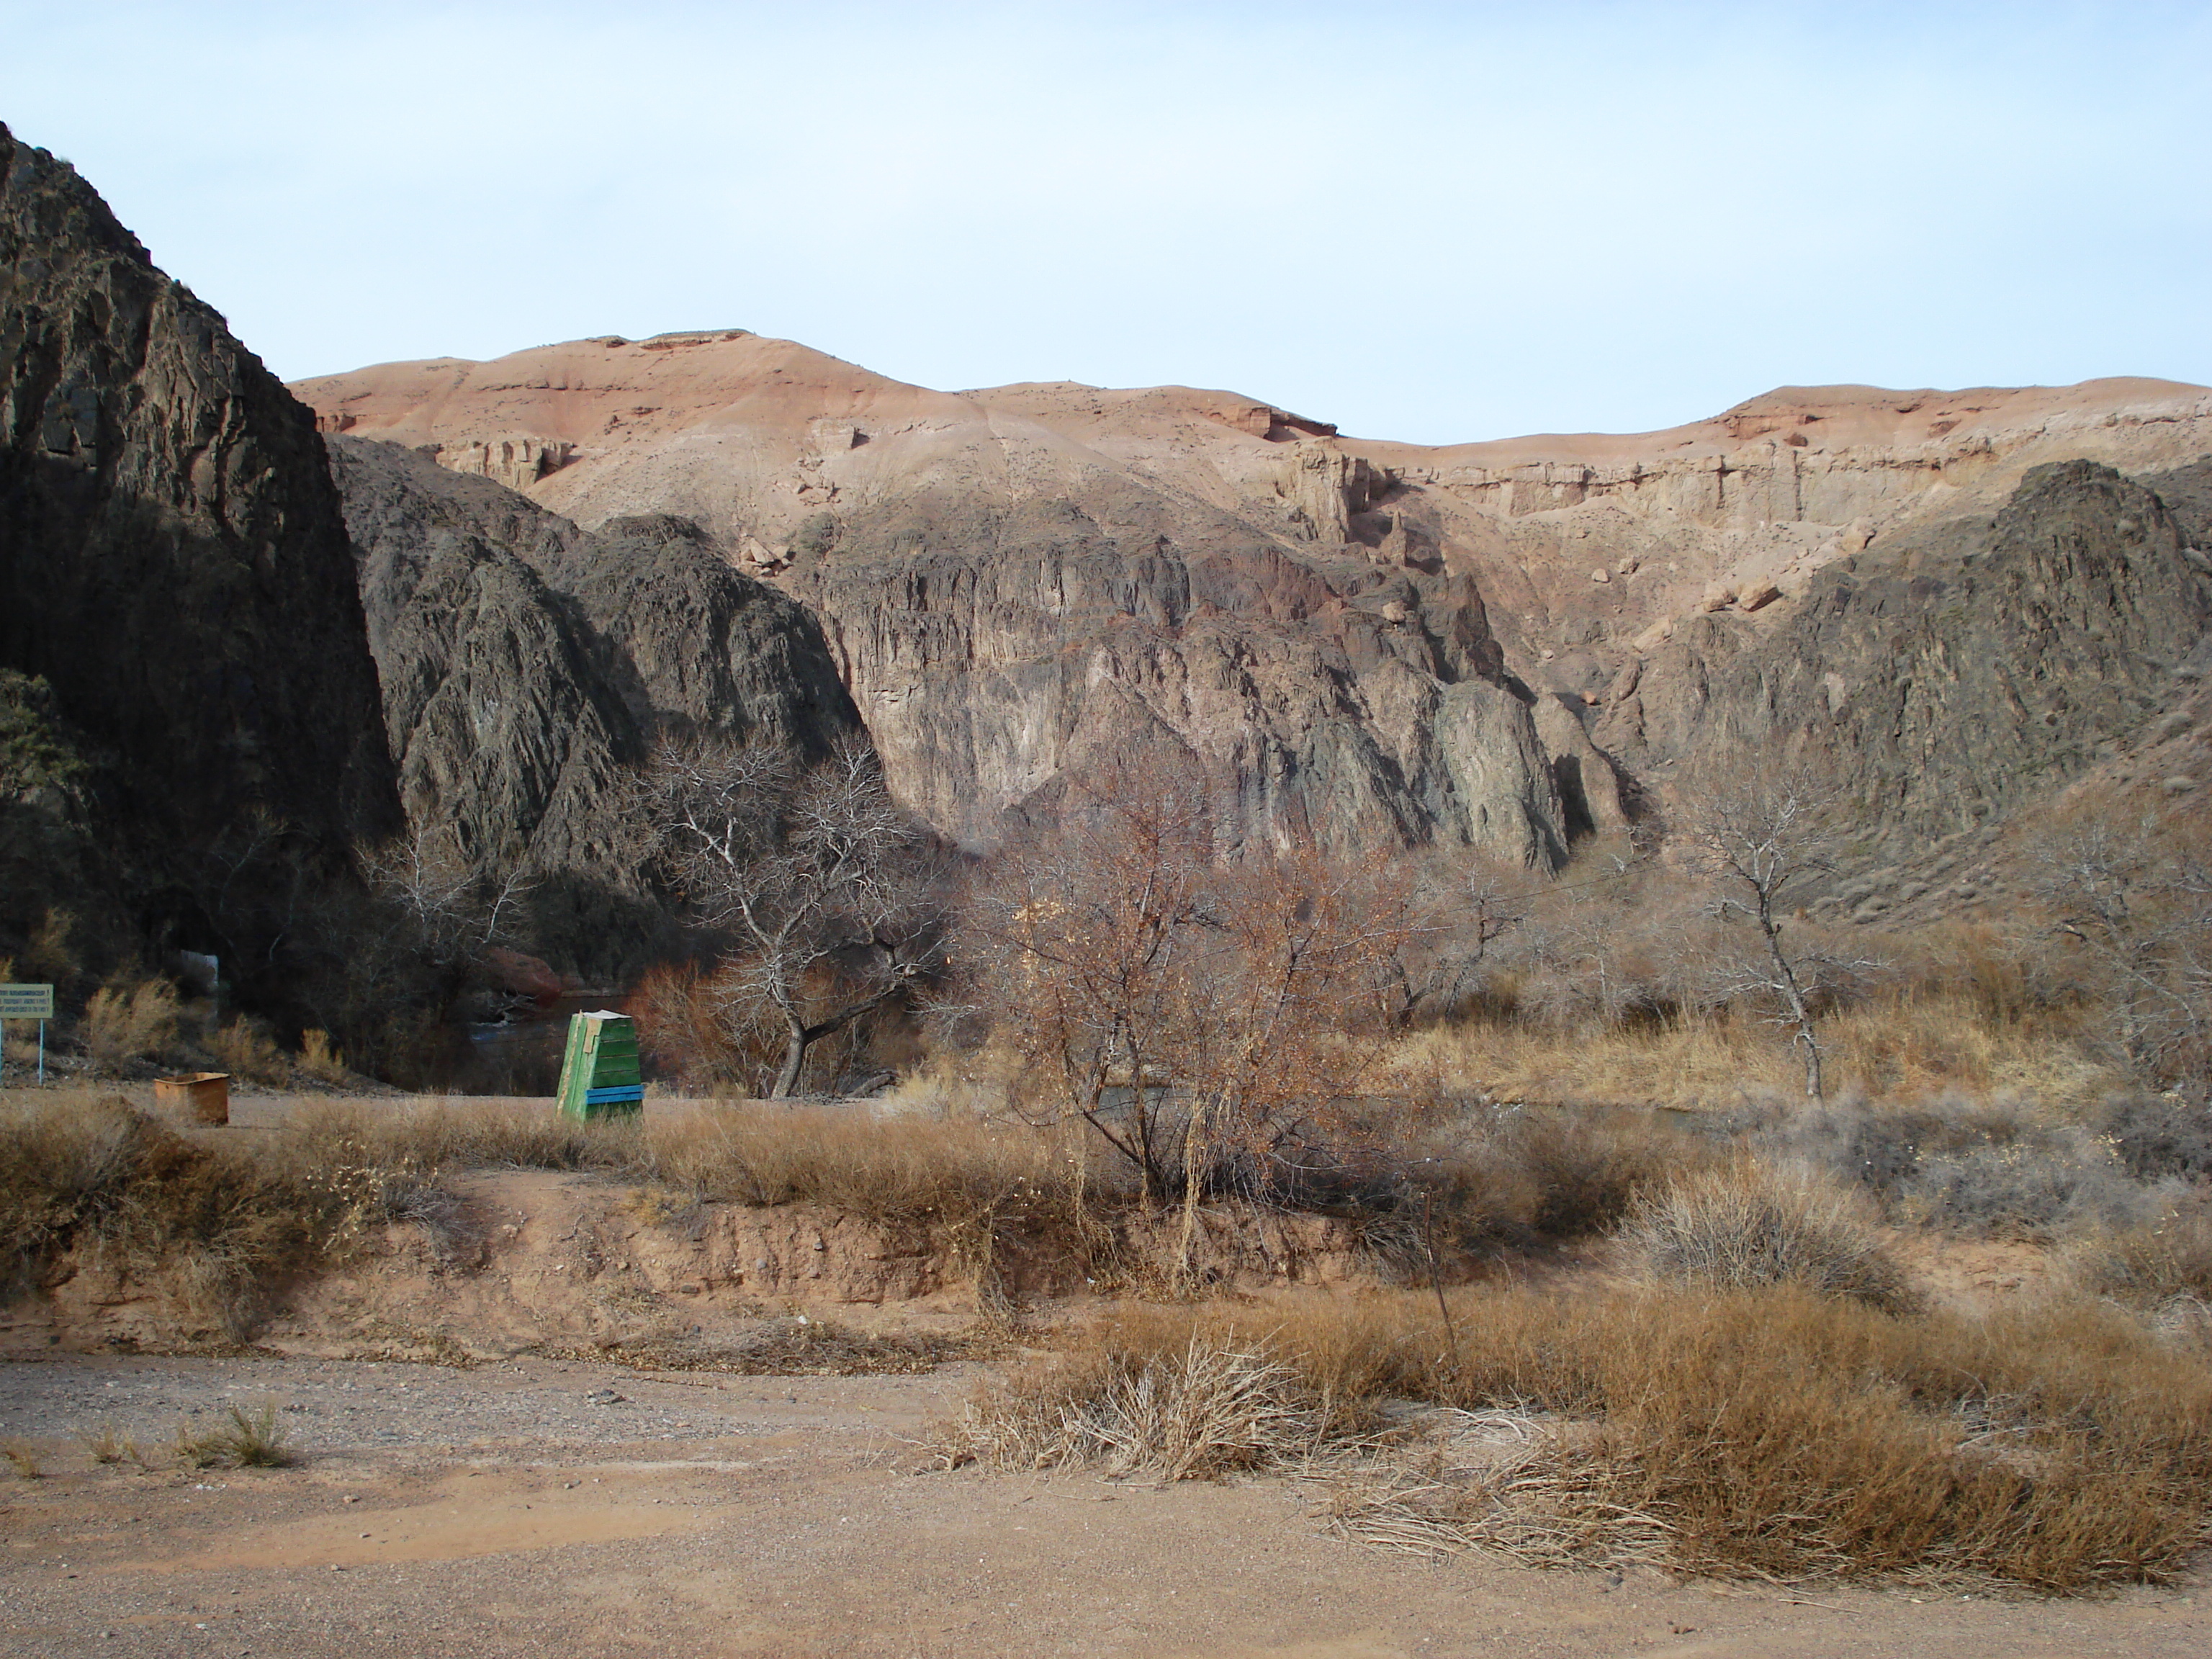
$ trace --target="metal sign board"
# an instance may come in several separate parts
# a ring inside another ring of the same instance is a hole
[[[52,984],[0,984],[0,1018],[51,1019],[54,1017],[54,988]]]

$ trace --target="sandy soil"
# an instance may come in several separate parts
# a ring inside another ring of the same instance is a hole
[[[972,1367],[918,1376],[811,1379],[644,1374],[595,1364],[528,1359],[465,1370],[341,1361],[55,1357],[0,1365],[0,1431],[29,1443],[45,1473],[0,1481],[0,1655],[445,1655],[877,1656],[1066,1655],[1374,1659],[1468,1654],[1707,1656],[2199,1656],[2212,1647],[2203,1590],[2137,1591],[2091,1602],[2007,1601],[1830,1589],[1801,1594],[1638,1575],[1537,1572],[1468,1557],[1431,1564],[1321,1534],[1296,1484],[1274,1480],[1161,1488],[1074,1475],[1023,1479],[969,1470],[922,1474],[915,1438],[974,1382]],[[105,1425],[150,1446],[236,1402],[273,1401],[305,1459],[289,1470],[151,1473],[94,1465],[76,1435]]]

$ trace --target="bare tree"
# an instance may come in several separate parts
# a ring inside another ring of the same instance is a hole
[[[1843,965],[1837,959],[1785,937],[1791,911],[1811,886],[1833,870],[1835,805],[1831,793],[1802,775],[1784,777],[1711,793],[1688,814],[1686,825],[1694,862],[1715,884],[1716,894],[1709,910],[1717,919],[1749,926],[1757,938],[1753,950],[1722,957],[1716,969],[1729,994],[1765,999],[1776,1009],[1771,1018],[1791,1030],[1793,1042],[1803,1049],[1806,1097],[1818,1103],[1824,1097],[1823,1063],[1814,1006],[1825,981]]]
[[[1404,866],[1334,866],[1307,845],[1231,862],[1217,857],[1206,789],[1195,768],[1156,759],[1116,759],[1073,783],[1058,824],[1006,849],[971,902],[962,954],[999,1014],[1000,1037],[1022,1059],[1033,1108],[1080,1117],[1135,1170],[1148,1199],[1183,1198],[1185,1267],[1193,1260],[1199,1200],[1231,1171],[1259,1199],[1292,1180],[1309,1132],[1341,1112],[1390,1019],[1401,978],[1395,957],[1413,923],[1413,884]]]
[[[1403,941],[1395,954],[1395,1022],[1403,1027],[1425,1008],[1449,1014],[1482,984],[1494,963],[1495,947],[1524,921],[1530,879],[1527,871],[1443,855],[1401,865],[1415,872]]]
[[[732,1022],[765,1017],[781,1029],[782,1057],[769,1097],[786,1099],[796,1091],[812,1046],[900,1000],[941,963],[940,927],[926,841],[909,817],[889,796],[872,748],[854,738],[811,768],[798,771],[781,750],[702,739],[663,744],[642,781],[646,816],[659,836],[665,866],[708,926],[725,932],[735,946],[717,981],[726,988]]]
[[[501,877],[481,872],[464,857],[451,830],[417,826],[361,854],[358,860],[367,884],[398,919],[402,943],[427,964],[441,971],[462,968],[509,936],[519,904],[538,884],[531,868],[520,862]]]
[[[970,899],[962,957],[997,1012],[1001,1035],[1028,1064],[1027,1092],[1048,1099],[1048,1112],[1079,1115],[1136,1170],[1148,1198],[1164,1199],[1175,1182],[1176,1139],[1168,1121],[1170,1082],[1192,1025],[1191,988],[1203,975],[1194,959],[1218,949],[1221,916],[1210,880],[1214,849],[1206,788],[1194,770],[1152,757],[1120,757],[1091,777],[1074,779],[1057,823],[1006,846]]]
[[[2202,829],[2179,817],[2166,821],[2147,816],[2130,821],[2099,817],[2063,831],[2040,847],[2033,891],[2053,931],[2070,945],[2077,959],[2077,977],[2113,1009],[2120,1045],[2130,1062],[2162,1082],[2172,1079],[2212,1048],[2212,865]]]
[[[1401,951],[1418,924],[1412,884],[1389,865],[1333,863],[1308,842],[1249,860],[1218,872],[1223,950],[1212,955],[1194,1000],[1200,1016],[1187,1079],[1181,1263],[1186,1276],[1194,1269],[1199,1201],[1207,1169],[1225,1154],[1237,1155],[1280,1176],[1311,1129],[1340,1127],[1348,1100],[1379,1053]]]

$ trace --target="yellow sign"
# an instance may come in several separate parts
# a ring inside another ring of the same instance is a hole
[[[54,988],[52,983],[0,984],[0,1018],[51,1019],[54,1017]]]

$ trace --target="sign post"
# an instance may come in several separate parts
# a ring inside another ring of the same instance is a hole
[[[38,1048],[38,1079],[42,1085],[45,1081],[44,1038],[46,1022],[53,1018],[54,987],[50,983],[0,984],[0,1020],[15,1018],[34,1019],[39,1022]]]

